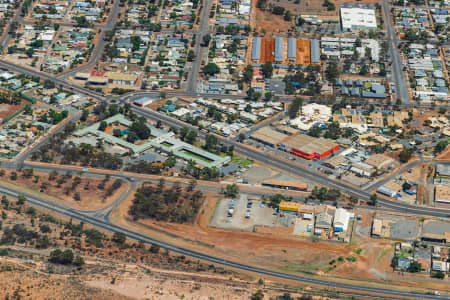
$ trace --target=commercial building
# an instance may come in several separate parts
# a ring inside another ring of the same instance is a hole
[[[367,164],[377,169],[379,169],[388,168],[394,164],[394,159],[385,155],[381,154],[376,154],[371,156],[364,162]]]
[[[437,185],[435,188],[435,202],[439,203],[443,203],[450,204],[450,186],[444,185]]]
[[[261,37],[254,37],[253,39],[252,48],[251,59],[256,62],[260,60],[261,56]]]
[[[308,188],[308,184],[303,182],[293,182],[289,181],[273,180],[269,180],[271,181],[266,181],[262,183],[263,186],[267,186],[271,187],[284,189],[289,190],[306,191]]]
[[[323,138],[317,138],[302,134],[295,136],[288,139],[281,144],[280,144],[279,148],[283,150],[306,159],[321,159],[331,154],[339,149],[339,145],[332,140]]]
[[[253,133],[250,137],[252,139],[262,143],[271,147],[275,147],[281,142],[289,137],[289,136],[280,132],[274,130],[270,127],[262,127]]]
[[[300,205],[298,202],[285,201],[281,201],[279,205],[279,211],[282,212],[286,212],[293,213],[297,214],[298,209]]]
[[[319,40],[311,40],[310,43],[310,58],[311,64],[316,64],[320,63],[320,51]]]
[[[138,106],[144,107],[153,102],[153,99],[148,97],[142,97],[140,98],[139,98],[133,101],[134,104]]]
[[[284,39],[281,37],[277,37],[275,40],[275,53],[274,58],[275,62],[283,62],[283,49]]]
[[[297,42],[296,38],[289,38],[288,41],[288,58],[290,62],[295,62],[296,58],[297,50]]]
[[[340,12],[341,26],[343,31],[362,30],[376,30],[377,28],[376,16],[374,7],[370,4],[356,3],[344,3],[341,5]]]
[[[347,210],[342,208],[338,208],[335,213],[334,220],[334,231],[337,232],[346,232],[347,230],[351,215]]]
[[[392,198],[396,196],[397,192],[387,187],[383,186],[382,186],[377,189],[378,194],[379,193],[385,195]]]
[[[436,168],[436,172],[441,176],[450,176],[450,164],[437,164]]]
[[[137,76],[133,74],[113,73],[109,73],[105,74],[108,79],[108,82],[115,85],[126,85],[131,86],[135,84],[137,80]]]

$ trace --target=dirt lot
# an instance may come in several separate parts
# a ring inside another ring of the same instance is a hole
[[[13,181],[11,176],[14,171],[9,170],[5,170],[5,175],[0,178],[1,181],[23,187],[28,192],[37,192],[41,191],[52,197],[52,199],[74,208],[84,210],[95,210],[103,207],[111,203],[116,200],[118,196],[128,188],[124,182],[121,187],[114,191],[112,195],[107,196],[107,191],[112,185],[114,180],[111,179],[105,183],[103,189],[98,187],[104,181],[100,179],[83,177],[80,178],[80,183],[73,188],[76,175],[71,178],[67,178],[63,179],[63,174],[58,175],[57,178],[50,180],[49,174],[39,173],[35,173],[29,178],[25,178],[21,172],[17,172],[17,179]],[[79,193],[81,200],[75,200],[75,193]],[[44,183],[46,189],[42,189]]]
[[[0,209],[7,214],[2,217],[4,227],[0,232],[20,223],[25,229],[40,234],[42,224],[48,225],[50,230],[46,232],[50,247],[36,248],[36,240],[23,242],[19,239],[1,246],[0,269],[0,297],[7,299],[209,299],[247,299],[262,287],[257,278],[227,270],[219,266],[208,264],[157,248],[127,240],[120,245],[105,236],[101,238],[101,246],[86,245],[87,232],[94,230],[87,225],[82,226],[71,220],[50,219],[36,210],[33,215],[20,212],[13,202],[7,209],[2,202]],[[72,251],[83,258],[85,264],[80,267],[68,264],[49,263],[49,255],[55,249],[73,249]],[[301,296],[298,292],[302,288],[297,285],[290,287],[285,281],[282,285],[265,279],[264,291],[265,299],[271,299],[282,294],[286,288],[294,298]],[[325,293],[308,287],[303,294],[322,295]],[[78,232],[78,228],[85,229],[84,234],[77,236],[72,230]],[[313,299],[325,299],[320,296]],[[28,211],[26,204],[24,209]]]
[[[26,105],[31,102],[22,99],[21,103],[18,105],[13,105],[2,103],[0,105],[0,120],[2,120],[6,118],[22,108],[26,106]]]
[[[275,50],[275,40],[274,38],[266,36],[262,38],[261,43],[261,57],[260,62],[262,63],[269,62],[273,62],[274,58],[273,54]]]
[[[298,64],[305,65],[309,65],[310,63],[310,52],[311,54],[310,47],[310,41],[306,39],[300,39],[298,40],[297,41],[297,54],[296,63]]]
[[[313,241],[309,239],[294,236],[292,227],[258,228],[257,232],[246,232],[207,227],[213,218],[213,212],[220,195],[209,194],[195,224],[191,225],[183,225],[147,220],[137,223],[133,222],[127,215],[128,208],[133,197],[128,198],[112,215],[111,219],[117,224],[175,243],[180,246],[187,247],[209,254],[213,254],[236,261],[289,272],[298,273],[306,272],[335,278],[351,278],[358,281],[362,278],[383,284],[387,284],[393,275],[390,264],[391,241],[366,237],[361,237],[347,244]],[[416,280],[410,281],[407,275],[401,279],[404,285],[419,286],[425,286],[429,284]],[[344,257],[343,262],[335,263],[331,269],[329,262],[338,261],[338,257]],[[357,261],[350,261],[345,258],[355,256]]]
[[[289,22],[284,21],[283,16],[274,15],[270,12],[260,10],[255,7],[254,10],[255,11],[253,21],[257,33],[268,35],[272,35],[282,33],[286,34],[289,30],[293,27],[294,23],[293,21]],[[256,5],[256,1],[252,1],[252,4]]]

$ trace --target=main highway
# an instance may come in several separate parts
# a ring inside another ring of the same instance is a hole
[[[325,186],[338,189],[343,192],[357,197],[365,201],[369,200],[370,194],[352,185],[339,181],[332,180],[320,174],[311,171],[307,168],[299,164],[293,164],[292,161],[286,161],[281,158],[265,154],[248,148],[234,140],[228,140],[218,136],[222,143],[234,146],[236,152],[250,158],[270,165],[281,170],[287,171],[298,176],[311,180]],[[2,60],[0,60],[0,66],[9,70],[39,77],[45,80],[50,80],[75,92],[92,97],[101,101],[106,101],[108,100],[104,95],[83,87],[78,86],[66,81],[47,74]],[[398,206],[398,210],[407,213],[418,213],[438,217],[450,217],[450,212],[447,210],[442,210],[433,208],[419,207],[398,202],[382,199],[377,200],[380,205]],[[177,128],[186,126],[198,131],[199,137],[205,138],[206,134],[197,128],[161,113],[143,108],[133,107],[133,110],[138,114],[152,120],[161,120],[165,125],[179,127]],[[127,98],[123,97],[116,98],[122,103],[131,96]]]
[[[366,294],[386,295],[391,297],[398,298],[443,299],[448,299],[448,295],[435,295],[418,292],[412,290],[392,289],[361,284],[356,284],[337,282],[329,280],[286,273],[242,263],[236,262],[232,260],[221,258],[182,247],[160,240],[153,238],[143,234],[114,224],[110,222],[107,213],[104,218],[100,218],[93,212],[85,212],[64,206],[33,194],[23,193],[8,186],[5,186],[0,183],[0,193],[12,197],[17,197],[22,194],[27,198],[27,202],[32,205],[51,211],[72,219],[92,225],[106,231],[121,233],[128,238],[144,242],[145,243],[158,245],[170,251],[208,262],[243,271],[257,274],[261,276],[267,276],[275,278],[299,282],[306,284],[317,285],[337,289],[350,290],[357,293]]]
[[[307,168],[299,164],[295,164],[291,161],[286,161],[281,158],[265,154],[248,148],[234,140],[228,140],[218,136],[222,143],[234,146],[236,152],[250,158],[270,165],[278,169],[283,170],[318,183],[324,186],[337,189],[343,192],[357,197],[365,201],[369,200],[370,194],[352,185],[339,181],[332,180],[320,174],[311,171]],[[103,101],[109,101],[104,95],[83,87],[78,86],[66,81],[47,74],[2,60],[0,60],[0,66],[9,70],[22,73],[33,76],[37,76],[45,80],[50,80],[56,84],[60,85],[73,91]],[[441,209],[414,206],[403,203],[379,198],[377,201],[380,206],[396,207],[398,211],[406,213],[419,214],[446,218],[450,218],[450,211]],[[133,110],[138,114],[152,120],[161,120],[165,125],[179,127],[177,128],[186,126],[198,131],[199,137],[205,138],[206,134],[196,128],[178,120],[157,112],[143,108],[133,107]],[[124,97],[115,98],[122,103],[131,97],[137,97],[132,94]],[[141,96],[150,94],[147,92],[137,94]],[[181,95],[174,92],[173,95]]]

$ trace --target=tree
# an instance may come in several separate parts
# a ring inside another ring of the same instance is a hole
[[[89,115],[89,110],[87,109],[83,109],[82,112],[82,116],[81,114],[80,120],[84,122],[85,121],[86,121]]]
[[[122,131],[118,128],[115,128],[113,131],[113,136],[118,137],[120,137],[122,135]]]
[[[115,232],[113,235],[111,240],[115,243],[119,245],[123,245],[124,244],[126,240],[126,236],[122,233]]]
[[[69,250],[62,251],[59,249],[58,249],[51,251],[49,261],[53,263],[64,264],[70,264],[73,262],[74,256],[72,250],[68,249]]]
[[[85,263],[84,259],[80,256],[76,256],[73,261],[73,264],[76,266],[80,267],[84,265]]]
[[[189,128],[188,127],[184,127],[180,129],[180,139],[184,141],[186,137],[189,132]]]
[[[445,278],[445,273],[442,271],[439,270],[431,274],[431,277],[439,279],[441,279]]]
[[[220,72],[220,68],[214,63],[208,63],[204,68],[203,70],[206,75],[212,76]]]
[[[146,125],[145,120],[141,119],[140,120],[133,122],[130,128],[131,128],[132,131],[135,132],[137,137],[144,140],[149,138],[151,133],[150,128]]]
[[[356,196],[350,196],[349,200],[351,204],[357,204],[359,200]]]
[[[211,40],[211,36],[209,34],[205,34],[207,35],[204,35],[202,39],[203,41],[203,46],[208,47]]]
[[[336,80],[336,79],[339,75],[339,70],[338,66],[336,62],[332,62],[330,63],[329,63],[325,72],[326,74],[327,80],[333,83],[334,84]]]
[[[159,252],[160,248],[160,246],[155,244],[152,244],[150,248],[149,249],[150,252],[154,254],[157,254]]]
[[[187,60],[191,62],[194,61],[195,57],[195,53],[192,49],[188,51]]]
[[[370,200],[372,205],[375,206],[377,202],[377,194],[373,193],[375,194],[373,194],[370,196]]]
[[[251,300],[263,300],[264,298],[264,293],[260,290],[258,290],[258,291],[254,293],[251,297]]]
[[[134,143],[136,141],[137,137],[136,133],[134,131],[130,131],[127,135],[127,139],[126,137],[127,142],[132,143]]]
[[[239,193],[239,187],[235,184],[228,184],[225,189],[224,193],[226,197],[233,198],[237,197],[237,196]]]
[[[186,137],[186,142],[190,144],[194,144],[195,141],[197,137],[197,132],[193,130],[189,132]]]
[[[359,74],[362,75],[367,75],[369,71],[368,68],[368,66],[367,65],[363,65],[360,70]]]
[[[303,104],[303,100],[300,98],[296,98],[290,105],[288,109],[288,115],[290,119],[293,119],[297,117],[297,115]]]
[[[77,26],[80,27],[88,27],[90,24],[86,17],[85,16],[81,16],[79,17],[75,17],[76,23],[77,21]]]
[[[263,73],[266,78],[271,78],[273,73],[273,66],[271,62],[266,62],[262,67],[262,71]]]
[[[409,161],[412,155],[413,151],[410,149],[406,149],[406,148],[402,150],[399,155],[400,162],[405,163]]]
[[[107,128],[108,125],[106,121],[101,121],[99,125],[98,130],[103,131]]]
[[[250,65],[248,65],[244,70],[243,74],[243,78],[244,82],[249,83],[250,83],[253,77],[253,67]]]
[[[285,9],[283,7],[279,6],[274,6],[272,10],[272,13],[276,15],[283,15],[285,11]]]
[[[18,196],[17,205],[21,205],[25,204],[25,203],[27,199],[24,195],[20,195]]]
[[[288,22],[292,20],[292,13],[288,10],[286,10],[284,16],[284,20]]]
[[[444,141],[439,141],[436,145],[434,151],[435,154],[437,154],[441,152],[446,149],[448,145],[448,141],[446,140],[442,140]]]
[[[246,137],[244,133],[239,133],[238,138],[239,142],[243,142],[244,141]]]
[[[211,151],[216,149],[218,144],[218,140],[216,136],[212,135],[207,135],[206,139],[205,140],[205,149],[209,151]]]
[[[415,261],[412,261],[410,264],[409,268],[408,266],[408,272],[415,273],[420,272],[422,268],[421,269],[421,264]]]

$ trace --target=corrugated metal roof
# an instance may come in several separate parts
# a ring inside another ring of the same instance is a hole
[[[255,37],[254,39],[253,37],[252,50],[252,59],[253,61],[257,61],[260,60],[261,50],[261,37]]]
[[[296,38],[289,38],[288,41],[288,58],[291,59],[296,59]]]
[[[311,63],[320,63],[320,58],[319,45],[319,41],[317,40],[311,40],[310,43],[310,49]]]
[[[281,37],[277,37],[275,41],[275,61],[278,62],[282,62],[283,60],[283,40],[285,40]]]

